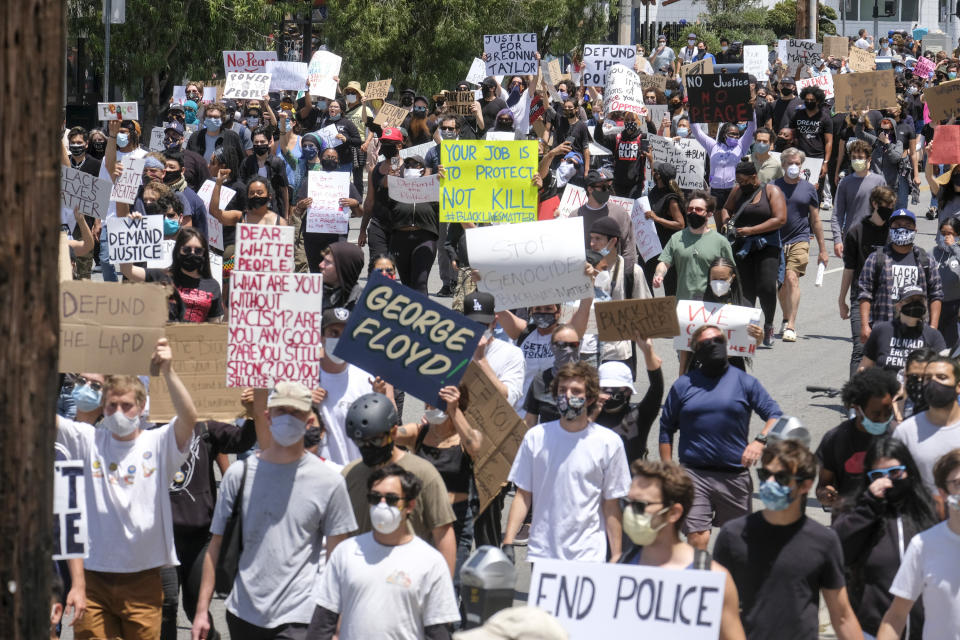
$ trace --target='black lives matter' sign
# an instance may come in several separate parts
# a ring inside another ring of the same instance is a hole
[[[688,106],[692,122],[701,123],[714,123],[748,121],[752,119],[752,108],[749,103],[751,96],[748,74],[742,73],[726,74],[687,75],[685,79],[689,101]]]

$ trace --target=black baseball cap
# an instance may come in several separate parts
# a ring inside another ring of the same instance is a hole
[[[493,321],[495,317],[495,299],[493,295],[486,292],[476,291],[465,296],[463,302],[464,315],[470,319],[486,325]]]

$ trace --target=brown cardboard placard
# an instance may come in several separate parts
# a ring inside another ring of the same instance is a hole
[[[875,70],[876,66],[875,61],[876,57],[874,53],[865,50],[855,46],[851,45],[849,49],[849,54],[848,65],[853,72],[870,72]]]
[[[71,280],[61,282],[59,296],[60,339],[59,372],[95,372],[105,374],[146,375],[150,370],[150,363],[158,339],[163,337],[168,315],[168,289],[162,285],[145,283],[131,284]]]
[[[691,75],[714,74],[712,59],[706,58],[696,62],[681,66],[681,85],[685,87],[686,85],[686,75]]]
[[[380,99],[386,99],[391,85],[392,79],[385,79],[387,80],[369,81],[364,92],[364,100],[368,101]]]
[[[461,382],[469,391],[469,401],[465,415],[469,424],[483,434],[481,450],[474,460],[474,475],[478,491],[481,513],[492,502],[506,482],[514,459],[527,429],[526,425],[503,395],[496,388],[486,373],[475,363],[470,361]]]
[[[598,338],[602,341],[632,340],[640,336],[647,338],[666,338],[678,336],[680,331],[676,308],[676,298],[671,296],[657,298],[621,300],[595,303],[594,310],[598,331]]]
[[[66,232],[61,232],[59,238],[58,261],[58,273],[60,282],[69,281],[73,280],[73,275],[72,264],[70,259],[69,244],[68,237]]]
[[[823,36],[823,55],[825,59],[828,56],[833,56],[837,58],[842,58],[847,56],[849,48],[849,38],[842,36]]]
[[[224,323],[171,323],[166,325],[165,332],[172,351],[174,368],[193,398],[199,419],[230,422],[243,411],[240,401],[241,388],[226,387],[226,374],[228,325]],[[168,421],[176,414],[164,377],[152,377],[150,383],[150,418],[156,422]]]
[[[845,112],[860,111],[868,109],[883,109],[897,106],[893,70],[887,70],[848,74],[839,74],[834,76],[835,108],[838,113]]]
[[[473,105],[475,101],[474,91],[468,90],[466,91],[459,91],[449,92],[447,98],[445,105],[450,111],[459,115],[471,115]]]
[[[409,114],[407,110],[395,105],[384,102],[373,122],[378,125],[390,127],[397,127],[401,125]]]
[[[667,77],[662,75],[653,75],[642,73],[639,74],[640,83],[644,90],[651,87],[663,92],[666,88]]]
[[[923,91],[923,96],[930,110],[931,119],[936,123],[949,118],[955,113],[960,111],[960,80],[954,80],[954,81],[943,83],[937,86],[925,88]]]

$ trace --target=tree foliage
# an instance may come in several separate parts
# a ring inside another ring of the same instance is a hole
[[[766,25],[775,32],[778,38],[786,38],[795,33],[797,6],[796,0],[783,0],[775,5],[767,12]],[[818,4],[818,35],[822,40],[822,35],[836,35],[836,26],[832,21],[839,17],[833,8],[823,4]]]

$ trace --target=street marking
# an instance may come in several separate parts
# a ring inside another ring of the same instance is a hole
[[[826,270],[824,272],[825,275],[841,271],[845,268],[844,267],[841,267],[837,268]]]

